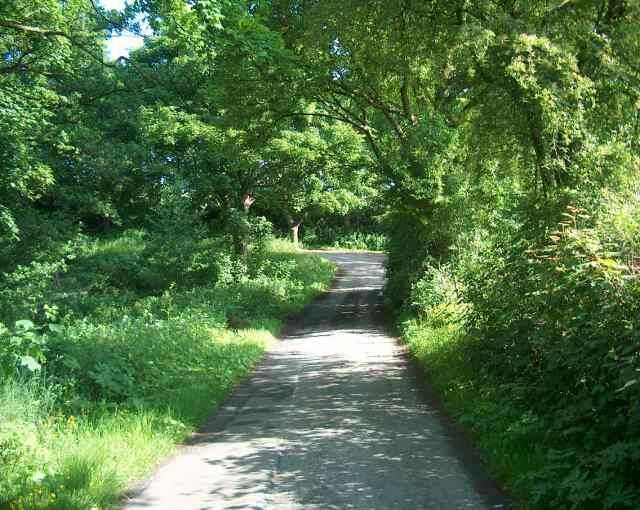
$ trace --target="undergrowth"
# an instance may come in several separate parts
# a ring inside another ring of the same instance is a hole
[[[325,227],[308,228],[304,234],[304,243],[308,248],[358,250],[367,251],[384,251],[387,246],[387,235],[370,227],[360,230]]]
[[[615,200],[593,214],[572,205],[566,208],[556,228],[537,239],[523,237],[521,229],[506,238],[490,238],[458,245],[456,254],[447,265],[426,259],[415,274],[405,302],[401,322],[402,335],[414,356],[420,361],[451,413],[465,426],[498,476],[526,509],[624,510],[640,508],[640,406],[640,367],[638,247],[637,198],[627,200],[624,208]],[[405,284],[409,265],[396,267]],[[400,289],[392,275],[390,291]]]
[[[298,311],[330,283],[334,269],[325,259],[295,251],[289,243],[269,239],[249,247],[244,255],[236,255],[223,237],[196,241],[184,236],[179,260],[145,232],[131,230],[120,237],[99,241],[79,237],[60,260],[20,266],[4,277],[1,312],[5,325],[1,331],[0,364],[3,371],[0,391],[0,508],[32,510],[82,510],[111,508],[131,483],[142,477],[204,421],[241,377],[248,373],[277,334],[283,318]],[[163,271],[165,264],[180,265],[180,270]]]

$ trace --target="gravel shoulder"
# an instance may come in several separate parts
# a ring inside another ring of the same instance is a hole
[[[304,313],[289,322],[283,334],[248,380],[242,383],[224,405],[180,453],[163,465],[150,480],[126,501],[124,509],[192,510],[231,509],[503,509],[509,508],[498,487],[485,472],[476,455],[442,413],[397,340],[389,335],[385,326],[382,295],[385,256],[381,254],[356,252],[317,252],[338,264],[339,269],[334,288],[307,307]]]

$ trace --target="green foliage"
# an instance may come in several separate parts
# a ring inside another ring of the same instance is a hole
[[[363,232],[323,232],[321,236],[316,235],[312,230],[311,234],[307,233],[305,239],[305,245],[311,247],[331,248],[351,250],[360,250],[385,251],[387,240],[384,234],[380,234]]]
[[[246,255],[251,251],[259,252],[264,249],[266,242],[273,236],[273,226],[269,220],[261,216],[255,217],[250,215],[246,212],[242,212],[236,209],[232,209],[227,212],[225,219],[225,230],[228,237],[232,240],[236,255]]]
[[[16,270],[11,273],[4,275],[4,287],[0,292],[2,296],[2,315],[6,320],[15,321],[22,317],[28,317],[35,320],[49,305],[47,299],[54,293],[60,277],[67,268],[66,262],[63,260],[56,263],[45,263],[33,262],[28,266],[18,266]]]
[[[71,90],[65,86],[67,78],[100,59],[102,52],[101,40],[104,27],[87,2],[75,0],[62,4],[53,0],[29,1],[4,3],[0,8],[0,52],[1,58],[0,79],[0,240],[4,244],[24,236],[19,229],[19,214],[23,208],[30,207],[48,193],[56,181],[56,166],[73,152],[60,112],[74,103]]]
[[[638,286],[635,273],[620,261],[615,246],[604,241],[598,229],[588,226],[592,219],[580,209],[569,208],[557,231],[551,233],[546,242],[531,251],[528,259],[507,258],[500,272],[503,280],[498,286],[485,268],[469,286],[468,297],[473,307],[472,319],[473,329],[483,340],[483,354],[480,359],[486,372],[501,381],[510,381],[512,397],[528,402],[532,413],[541,416],[547,429],[548,465],[536,473],[532,473],[534,502],[543,507],[568,501],[585,508],[600,504],[607,508],[633,508],[639,500],[640,496],[633,488],[636,436],[630,432],[637,429],[637,413],[633,410],[638,396],[635,386],[640,340],[636,333]],[[609,452],[624,444],[623,454],[610,461]],[[564,480],[559,486],[549,483],[550,478]]]
[[[414,217],[407,217],[406,215],[396,214],[390,220],[389,232],[390,236],[388,245],[389,255],[387,266],[388,281],[385,290],[385,297],[398,310],[402,308],[411,291],[411,287],[420,277],[425,265],[430,261],[429,252],[429,245],[424,241],[430,239],[428,227]]]
[[[241,2],[223,0],[131,2],[123,12],[108,11],[86,0],[24,0],[0,5],[0,319],[3,323],[2,369],[7,381],[26,356],[43,366],[71,407],[92,408],[85,430],[120,426],[108,406],[154,406],[152,387],[172,390],[155,367],[163,366],[170,381],[198,382],[166,348],[176,336],[195,346],[189,363],[214,378],[213,366],[228,356],[240,372],[251,363],[229,351],[207,359],[212,331],[235,330],[294,310],[329,277],[330,270],[295,252],[275,253],[270,227],[303,235],[310,244],[389,250],[387,300],[408,319],[407,333],[417,355],[433,368],[433,377],[505,475],[531,504],[544,508],[627,508],[637,506],[637,408],[638,226],[640,4],[626,0],[548,2],[352,0]],[[94,467],[107,465],[104,443],[92,453],[73,441],[67,445],[74,454],[56,464],[64,475],[44,482],[49,496],[63,477],[77,490],[58,505],[80,509],[108,505],[119,481],[117,469]],[[141,14],[153,29],[142,48],[115,63],[103,61],[105,35],[138,27]],[[125,423],[149,426],[163,438],[175,434],[154,411]],[[34,481],[19,504],[33,508],[46,506]],[[62,323],[67,336],[57,337],[45,326]],[[528,458],[527,440],[541,443]],[[93,413],[96,399],[105,403],[100,413]]]
[[[52,391],[36,383],[20,381],[13,379],[3,379],[0,383],[0,469],[4,475],[0,478],[0,502],[6,505],[9,498],[20,496],[20,489],[25,482],[33,483],[44,475],[40,470],[44,462],[49,459],[43,443],[42,424],[52,410],[55,397]]]
[[[35,372],[41,370],[42,364],[46,361],[47,343],[47,334],[35,326],[33,322],[23,319],[16,322],[12,332],[0,323],[0,379],[5,379]],[[60,332],[60,327],[50,323],[46,329],[47,333],[54,335]]]
[[[331,245],[332,247],[356,250],[361,250],[384,251],[386,247],[387,241],[386,236],[383,234],[370,233],[364,232],[350,232],[352,233],[337,234]]]
[[[432,328],[439,328],[451,324],[459,323],[463,320],[468,307],[462,302],[460,284],[451,273],[450,268],[445,267],[427,267],[422,277],[414,283],[409,297],[410,309],[423,321],[427,321]]]
[[[151,291],[167,288],[171,283],[180,285],[187,281],[192,280],[195,275],[206,276],[210,268],[206,262],[206,258],[196,256],[206,235],[206,229],[194,212],[188,196],[177,187],[166,187],[162,192],[159,202],[153,209],[153,215],[151,219],[151,234],[142,253],[142,257],[147,261],[147,267],[143,279]]]
[[[239,258],[228,243],[214,242],[217,255],[225,255],[213,279],[208,274],[181,280],[177,286],[165,279],[151,296],[144,281],[134,276],[153,264],[165,273],[174,260],[145,258],[149,234],[129,230],[124,236],[101,241],[85,241],[53,288],[43,287],[42,297],[51,309],[45,319],[51,322],[57,306],[61,326],[40,327],[27,320],[19,321],[12,330],[2,329],[0,357],[3,377],[0,382],[0,470],[12,472],[0,482],[0,507],[37,509],[54,508],[78,509],[111,507],[131,482],[145,476],[154,465],[211,413],[237,381],[250,370],[279,331],[280,319],[299,310],[327,286],[333,277],[333,266],[323,259],[294,250],[289,243],[271,241]],[[211,255],[209,244],[200,241],[194,244],[196,258]],[[238,273],[225,280],[226,262],[238,263]],[[17,288],[6,294],[13,300],[29,298]],[[39,370],[30,361],[22,369],[26,357],[43,367]],[[11,313],[26,308],[16,305]]]
[[[367,172],[370,161],[361,138],[356,131],[346,126],[316,122],[300,127],[280,131],[270,142],[264,154],[264,168],[270,176],[262,188],[255,191],[259,202],[258,207],[265,211],[279,223],[296,230],[303,224],[303,233],[308,225],[311,229],[332,217],[345,218],[367,208],[377,195],[375,188],[376,177]]]
[[[640,368],[640,339],[636,322],[639,290],[634,258],[618,249],[635,236],[636,228],[631,221],[621,228],[621,214],[613,203],[594,216],[577,207],[568,207],[556,230],[532,245],[514,237],[484,247],[484,252],[460,254],[453,269],[428,267],[412,288],[411,305],[421,319],[408,322],[404,333],[412,349],[427,367],[452,408],[471,429],[500,473],[535,508],[635,508],[640,500],[636,485],[638,449],[638,372]],[[480,397],[488,404],[491,414],[474,402]],[[536,450],[528,451],[526,443],[536,438]]]

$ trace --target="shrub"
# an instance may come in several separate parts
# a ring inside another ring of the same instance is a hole
[[[315,247],[328,247],[358,250],[385,251],[387,245],[387,236],[381,232],[359,231],[354,231],[350,229],[341,229],[325,226],[323,227],[309,228],[305,230],[303,241],[306,246]]]
[[[201,265],[196,264],[196,255],[200,243],[206,236],[206,229],[193,210],[188,195],[176,187],[167,187],[162,190],[161,198],[154,211],[150,234],[143,253],[147,265],[154,273],[152,277],[149,273],[144,282],[154,284],[156,291],[166,288],[172,283],[180,285],[186,284],[191,278],[194,271],[202,270]]]
[[[19,266],[11,273],[2,275],[2,288],[0,288],[0,315],[6,322],[13,322],[23,319],[38,321],[43,319],[42,314],[60,298],[61,290],[60,282],[63,274],[67,271],[67,260],[43,263],[34,261],[27,266]]]
[[[429,237],[429,232],[425,225],[414,216],[402,214],[396,214],[390,220],[387,269],[387,282],[385,290],[385,297],[397,313],[403,310],[410,295],[412,287],[424,273],[425,268],[431,264],[435,264],[435,260],[431,255],[430,245],[423,240]]]
[[[187,259],[179,261],[186,273],[176,282],[167,276],[172,255],[168,252],[154,259],[152,246],[162,244],[162,230],[149,233],[128,230],[119,236],[98,240],[79,239],[60,261],[36,262],[5,275],[0,319],[11,327],[0,327],[0,508],[58,509],[108,508],[130,482],[143,476],[218,405],[236,381],[250,370],[280,327],[280,318],[299,309],[330,282],[334,272],[328,261],[297,251],[287,242],[269,240],[270,225],[260,220],[256,221],[256,242],[242,255],[235,254],[227,236],[191,240]],[[147,286],[144,279],[155,273],[158,279]],[[232,325],[228,319],[233,316],[243,319]]]
[[[621,220],[620,210],[606,205],[595,215],[576,207],[567,207],[557,228],[541,240],[523,227],[510,237],[495,236],[480,243],[461,243],[452,262],[447,267],[426,263],[420,277],[416,275],[405,307],[416,319],[405,322],[404,333],[413,352],[423,361],[461,420],[473,430],[499,470],[519,493],[525,495],[534,508],[631,509],[640,504],[640,492],[637,485],[640,436],[640,378],[640,282],[628,252],[633,250],[637,230],[632,223]]]
[[[46,361],[47,343],[47,336],[43,333],[44,328],[37,328],[30,320],[21,320],[16,322],[12,332],[0,323],[0,379],[29,374],[40,370],[42,366]],[[58,334],[61,330],[59,326],[50,323],[46,331],[50,334]]]
[[[640,417],[636,405],[640,396],[636,375],[640,369],[640,337],[638,327],[640,286],[632,269],[621,263],[613,246],[603,239],[593,220],[580,209],[569,207],[558,229],[549,235],[545,243],[528,251],[528,258],[509,257],[501,269],[499,283],[486,270],[484,280],[474,282],[467,296],[473,306],[473,334],[484,340],[477,345],[484,350],[479,358],[484,369],[493,377],[510,385],[513,398],[528,402],[530,409],[543,420],[549,446],[547,464],[543,470],[530,475],[536,502],[542,507],[557,506],[569,501],[581,508],[633,508],[640,500],[640,495],[633,481],[639,474],[633,466],[637,466]],[[554,478],[562,483],[550,483]]]
[[[363,250],[382,251],[386,249],[387,239],[385,235],[377,233],[357,232],[338,234],[332,244],[334,246],[332,247],[359,250]]]
[[[467,307],[462,301],[460,294],[460,284],[455,278],[448,266],[442,266],[436,267],[428,266],[423,275],[413,286],[409,298],[411,309],[422,321],[428,321],[431,326],[437,327],[451,323],[457,323],[461,321]]]
[[[8,242],[0,243],[0,266],[4,272],[12,273],[18,266],[28,266],[33,262],[43,263],[56,262],[73,252],[75,246],[83,241],[84,237],[80,235],[80,224],[72,221],[65,215],[59,212],[41,211],[30,207],[20,208],[15,218],[16,237]],[[3,210],[0,206],[0,217]]]

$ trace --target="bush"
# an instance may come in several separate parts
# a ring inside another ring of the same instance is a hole
[[[495,267],[486,269],[479,279],[470,284],[467,296],[473,307],[471,317],[474,335],[482,338],[480,359],[482,367],[494,378],[510,385],[512,398],[527,402],[534,414],[541,416],[549,447],[547,464],[543,470],[530,474],[534,499],[541,507],[558,506],[568,501],[581,507],[634,508],[640,501],[640,493],[633,482],[640,474],[633,466],[640,453],[638,448],[640,419],[636,405],[640,396],[636,373],[640,370],[640,322],[640,285],[632,269],[619,261],[615,248],[603,239],[593,220],[580,209],[569,208],[557,231],[550,234],[546,242],[529,250],[527,259],[508,254],[496,282]],[[554,479],[564,480],[561,484],[549,483]]]
[[[612,201],[594,215],[576,207],[568,207],[556,229],[539,241],[523,228],[511,237],[495,237],[480,244],[462,243],[449,266],[435,266],[427,262],[420,276],[415,277],[404,308],[413,319],[404,323],[404,335],[416,356],[424,362],[438,387],[461,420],[470,427],[502,476],[536,508],[631,509],[640,505],[640,491],[638,487],[640,450],[640,378],[640,281],[633,263],[638,231],[634,221],[626,221]]]
[[[19,266],[11,273],[2,275],[2,287],[0,291],[0,315],[6,322],[14,322],[18,320],[27,319],[35,321],[42,321],[44,313],[53,309],[53,303],[61,298],[61,277],[67,270],[67,260],[63,259],[56,262],[33,262],[27,266]]]
[[[74,251],[74,247],[84,239],[80,234],[80,225],[76,222],[72,222],[68,217],[61,213],[48,211],[39,211],[30,207],[18,209],[16,216],[17,237],[8,242],[0,243],[0,268],[5,272],[13,272],[17,266],[29,266],[33,261],[44,264],[59,261]],[[0,207],[0,217],[2,212]]]
[[[339,234],[333,242],[333,247],[358,250],[384,251],[386,247],[387,241],[385,234],[371,233],[352,232],[352,233]]]
[[[12,332],[0,323],[0,379],[6,379],[17,376],[27,375],[40,370],[42,366],[46,361],[47,343],[47,335],[43,332],[44,328],[37,328],[30,320],[21,320],[16,322]],[[50,334],[58,334],[61,330],[57,325],[49,324],[46,332]]]
[[[459,323],[463,318],[464,314],[468,307],[463,303],[460,294],[461,289],[449,267],[445,266],[434,267],[428,266],[425,270],[424,274],[413,286],[409,297],[411,309],[421,321],[427,321],[432,327],[438,327],[452,323]]]
[[[326,260],[297,251],[287,242],[266,241],[241,256],[235,255],[225,237],[199,240],[193,244],[192,260],[217,254],[210,262],[215,277],[182,279],[179,286],[162,283],[152,295],[141,285],[138,274],[159,261],[146,260],[147,234],[130,230],[118,238],[86,242],[65,263],[65,271],[54,285],[48,280],[33,303],[48,302],[40,323],[24,320],[0,332],[0,437],[0,508],[59,509],[109,508],[128,484],[144,475],[209,415],[239,378],[248,372],[277,333],[283,316],[297,311],[331,282],[334,267]],[[34,306],[20,293],[38,277],[35,265],[28,277],[14,276],[15,285],[3,294],[17,301],[6,309],[11,315]],[[128,287],[122,265],[132,272]]]
[[[103,290],[110,287],[118,289],[140,288],[141,274],[145,269],[146,263],[144,253],[147,241],[147,233],[141,230],[126,230],[117,236],[93,241],[87,241],[78,255],[74,258],[71,274],[67,277],[77,279],[77,284],[90,288],[93,292]]]
[[[328,247],[357,250],[384,251],[387,247],[387,237],[383,232],[365,230],[359,231],[352,228],[338,227],[333,227],[326,225],[321,225],[315,227],[307,228],[304,232],[304,245],[312,247]]]
[[[147,284],[150,291],[158,291],[168,287],[172,283],[179,285],[186,285],[193,279],[194,273],[203,272],[202,261],[197,261],[200,244],[206,237],[206,228],[194,212],[188,196],[176,187],[166,187],[162,192],[160,202],[155,208],[149,236],[143,252],[148,270],[142,283]]]
[[[412,290],[412,286],[421,278],[425,269],[436,262],[430,252],[430,246],[424,240],[429,238],[429,232],[425,225],[414,216],[402,214],[396,214],[391,218],[389,231],[390,235],[388,246],[387,279],[385,290],[385,297],[395,311],[399,313],[404,310]]]

